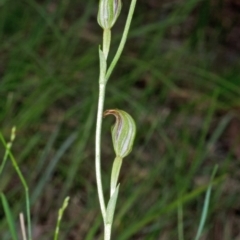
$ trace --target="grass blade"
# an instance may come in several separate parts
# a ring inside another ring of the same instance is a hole
[[[64,212],[68,205],[69,201],[70,198],[68,197],[67,196],[64,200],[62,207],[59,209],[57,223],[54,236],[54,240],[57,240],[58,238],[59,233],[60,225],[62,218]]]
[[[11,235],[11,236],[13,240],[17,240],[18,239],[17,234],[16,228],[14,222],[12,213],[6,198],[4,194],[2,192],[1,194],[1,199],[3,207],[6,217],[9,227],[9,228]]]
[[[8,152],[8,156],[9,156],[13,166],[23,186],[25,192],[26,210],[27,215],[27,219],[28,227],[27,225],[28,233],[28,239],[31,240],[32,240],[31,223],[30,206],[30,202],[29,191],[28,186],[23,174],[22,173],[20,169],[16,160],[10,150],[10,148],[8,144],[6,142],[1,133],[0,134],[0,139],[4,146],[7,150]],[[14,136],[13,134],[12,136]]]
[[[13,142],[15,138],[16,127],[13,127],[11,133],[10,142],[8,142],[5,146],[5,152],[2,163],[1,162],[0,169],[0,175],[1,175],[7,160],[9,153],[10,150]],[[4,144],[4,140],[2,135],[0,132],[0,138],[3,144]]]
[[[184,236],[183,221],[183,206],[181,201],[179,201],[178,208],[178,240],[184,240]],[[181,200],[181,195],[180,198]]]
[[[205,224],[208,211],[210,199],[211,193],[213,182],[213,180],[217,171],[218,167],[217,165],[216,165],[213,170],[210,182],[208,187],[207,190],[204,202],[204,207],[203,205],[202,213],[198,229],[197,234],[195,238],[195,240],[199,240],[203,231],[204,224]]]

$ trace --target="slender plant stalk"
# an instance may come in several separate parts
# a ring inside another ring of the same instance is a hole
[[[106,61],[107,59],[110,47],[111,41],[111,30],[109,29],[104,29],[103,34],[103,52],[105,56]]]
[[[104,240],[110,240],[111,238],[111,232],[112,224],[105,224],[104,227]]]
[[[68,205],[69,201],[70,198],[68,197],[67,196],[64,200],[62,207],[60,208],[58,212],[58,216],[57,223],[54,235],[54,240],[57,240],[59,235],[60,224],[62,219],[63,214]]]
[[[116,189],[117,183],[117,182],[119,175],[122,163],[122,160],[124,160],[120,157],[116,157],[113,163],[111,178],[111,182],[110,186],[111,184],[110,191],[110,198],[114,193]]]
[[[24,214],[21,212],[19,216],[20,220],[20,224],[22,235],[23,240],[27,240],[26,234],[25,223],[24,218]]]
[[[0,134],[0,139],[4,145],[5,147],[8,151],[8,155],[10,158],[14,168],[18,175],[23,186],[25,191],[26,209],[27,220],[27,224],[28,240],[32,240],[31,224],[30,207],[30,202],[29,191],[28,186],[24,177],[21,171],[18,166],[17,162],[11,152],[6,142],[1,133]]]
[[[137,0],[132,0],[131,3],[127,19],[123,33],[119,46],[115,55],[107,71],[106,78],[106,80],[107,82],[116,65],[120,57],[125,45],[128,34],[130,27],[131,23],[135,8]]]
[[[0,167],[0,177],[4,168],[10,152],[13,142],[15,139],[15,135],[16,129],[17,128],[13,127],[11,133],[10,141],[7,144],[5,141],[2,135],[0,136],[3,144],[5,145],[5,152],[2,163]]]
[[[100,205],[101,210],[103,218],[104,220],[106,215],[106,210],[103,192],[102,186],[101,175],[101,136],[102,120],[102,116],[104,104],[105,88],[105,84],[99,84],[99,97],[98,102],[97,121],[96,130],[95,157],[96,157],[95,162],[96,177],[98,194]]]
[[[100,205],[101,210],[104,223],[104,240],[111,240],[111,235],[112,219],[109,223],[107,220],[107,211],[105,203],[102,184],[101,173],[101,137],[102,121],[104,105],[106,85],[109,78],[111,74],[119,59],[125,45],[136,3],[136,0],[132,0],[130,7],[129,12],[120,44],[114,58],[110,65],[109,69],[107,71],[107,59],[110,47],[111,41],[111,26],[109,26],[117,20],[110,17],[114,17],[112,10],[113,4],[118,4],[119,10],[121,7],[121,1],[109,2],[100,0],[100,5],[98,19],[99,24],[103,27],[103,37],[102,52],[99,48],[100,65],[99,86],[99,92],[98,105],[96,125],[95,148],[95,164],[96,176],[97,188]],[[118,188],[116,189],[117,193],[112,197],[115,199],[110,199],[109,203],[114,205],[112,212],[114,212],[115,205],[117,196],[118,192]],[[107,23],[105,17],[106,12],[101,12],[103,6],[107,6],[107,13],[109,18]],[[119,16],[120,9],[119,12],[115,14]],[[107,3],[110,5],[104,5]]]

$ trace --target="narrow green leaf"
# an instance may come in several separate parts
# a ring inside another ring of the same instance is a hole
[[[119,188],[120,184],[119,183],[115,191],[111,197],[109,201],[107,206],[106,215],[105,224],[112,224],[113,219],[116,205],[117,200],[118,196]]]
[[[99,47],[99,53],[100,69],[100,74],[99,79],[102,81],[104,81],[104,82],[99,82],[101,83],[105,83],[105,74],[106,76],[107,65],[104,53],[103,52],[100,48],[100,45]]]
[[[70,197],[66,197],[64,200],[62,207],[60,208],[58,212],[58,216],[57,223],[54,236],[54,240],[57,240],[58,238],[60,226],[63,214],[68,205]]]
[[[17,240],[18,239],[17,234],[16,228],[14,222],[12,213],[6,198],[4,194],[2,192],[1,194],[1,198],[3,207],[6,217],[8,224],[12,239],[15,240]]]
[[[199,225],[198,230],[196,235],[195,240],[199,240],[203,231],[203,228],[206,221],[209,205],[211,193],[213,182],[213,180],[217,171],[218,167],[217,165],[216,165],[213,170],[210,182],[208,186],[207,191],[205,196],[204,205],[202,211],[201,219]]]
[[[113,164],[111,175],[111,182],[110,195],[111,197],[114,193],[116,189],[117,184],[120,171],[122,163],[122,158],[118,157],[116,157]]]
[[[131,23],[132,19],[136,4],[137,0],[132,0],[131,3],[127,19],[124,29],[121,40],[116,53],[107,71],[106,76],[106,82],[109,79],[117,63],[118,62],[124,48],[127,38]]]
[[[14,126],[11,131],[10,142],[6,143],[6,141],[5,141],[3,136],[0,131],[0,139],[3,144],[5,147],[5,152],[2,163],[1,162],[0,169],[0,175],[2,174],[4,167],[7,161],[7,159],[9,155],[13,142],[16,136],[16,127]]]

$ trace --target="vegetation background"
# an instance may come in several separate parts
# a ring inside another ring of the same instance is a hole
[[[124,161],[120,177],[121,187],[113,230],[113,239],[120,240],[193,239],[199,223],[206,187],[215,164],[219,165],[203,239],[220,240],[240,240],[240,112],[240,1],[233,0],[139,0],[125,50],[118,66],[108,84],[106,99],[106,108],[119,108],[129,112],[135,118],[138,130],[135,146],[132,153]],[[98,46],[101,42],[102,32],[96,21],[98,0],[0,0],[0,131],[8,140],[12,126],[17,125],[17,136],[12,150],[29,184],[31,198],[34,239],[51,239],[56,222],[58,210],[65,196],[71,196],[70,204],[64,215],[60,239],[75,240],[102,239],[102,222],[96,191],[94,161],[94,141],[96,110],[98,90]],[[0,190],[6,194],[18,222],[18,214],[25,208],[23,188],[9,161],[0,180]],[[108,186],[109,174],[114,156],[109,129],[114,119],[108,118],[104,120],[102,156],[103,185]],[[116,50],[124,25],[130,1],[123,1],[123,9],[119,19],[113,29],[113,42],[110,58]],[[0,211],[0,240],[10,239],[5,217],[1,206]],[[0,145],[0,156],[4,155],[4,147]],[[184,239],[180,234],[183,225]]]

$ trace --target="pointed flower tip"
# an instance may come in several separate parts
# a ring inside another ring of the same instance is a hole
[[[114,115],[116,119],[116,121],[112,128],[112,136],[113,144],[116,156],[123,158],[125,157],[131,152],[135,137],[136,133],[136,127],[135,122],[131,116],[126,112],[122,110],[114,109],[112,110],[107,110],[104,112],[104,116],[110,115]]]

